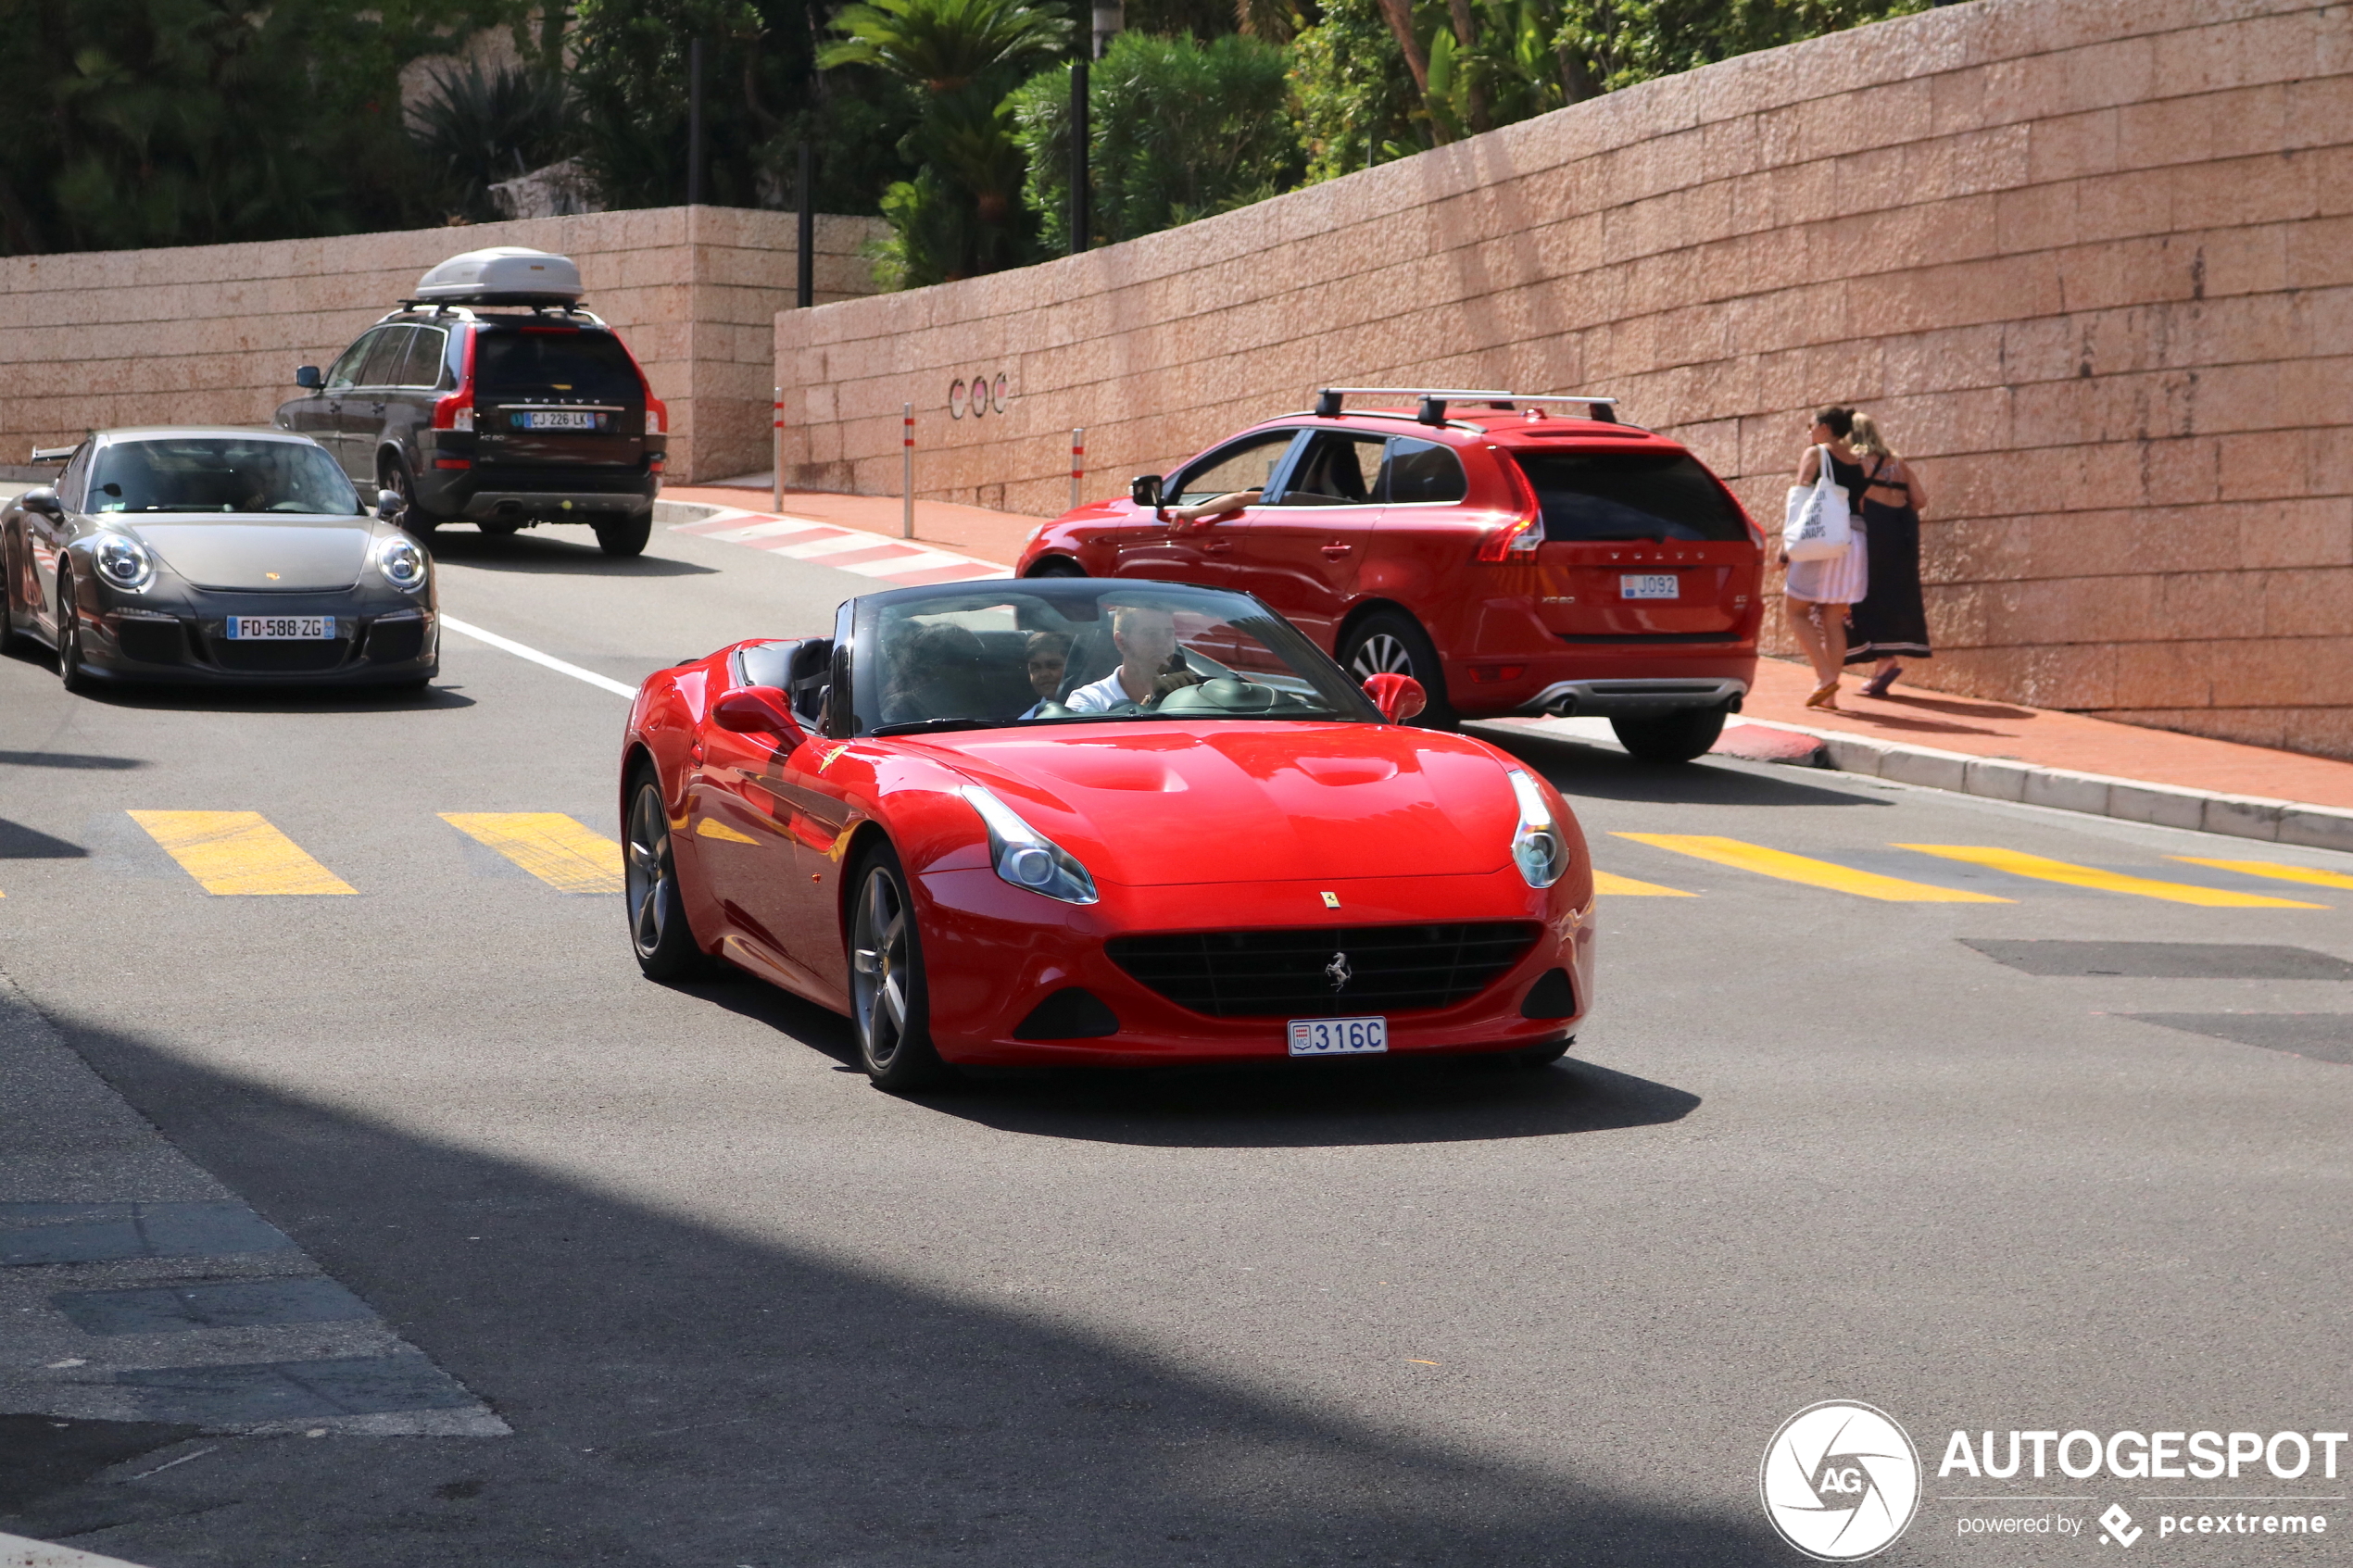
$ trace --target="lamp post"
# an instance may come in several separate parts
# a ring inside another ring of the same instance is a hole
[[[1124,0],[1093,0],[1091,35],[1081,46],[1073,63],[1071,118],[1072,154],[1071,175],[1071,253],[1083,254],[1090,245],[1090,128],[1088,82],[1090,61],[1106,52],[1111,37],[1124,29]]]
[[[703,204],[704,196],[704,154],[703,92],[704,39],[696,36],[689,43],[689,110],[687,203],[690,207]]]

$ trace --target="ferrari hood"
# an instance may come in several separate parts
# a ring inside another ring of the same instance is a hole
[[[179,576],[196,586],[218,589],[273,591],[341,589],[358,582],[369,550],[371,531],[363,518],[193,519],[140,521],[131,530]]]
[[[1133,886],[1196,884],[1234,879],[1298,880],[1487,873],[1506,863],[1517,809],[1503,765],[1478,743],[1428,731],[1372,724],[1237,724],[1202,728],[1151,725],[1071,728],[998,740],[959,738],[954,763],[1082,860],[1098,878]]]

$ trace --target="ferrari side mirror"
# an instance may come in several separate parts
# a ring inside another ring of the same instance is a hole
[[[62,515],[62,508],[53,485],[38,485],[24,491],[19,497],[19,505],[26,510],[55,518]]]
[[[1362,686],[1386,721],[1401,724],[1424,711],[1428,701],[1426,690],[1417,680],[1402,674],[1384,672],[1366,677]]]
[[[733,732],[750,734],[766,733],[797,739],[803,734],[799,721],[790,714],[784,693],[774,687],[739,687],[723,695],[711,711],[712,721],[720,728]]]
[[[1150,508],[1157,513],[1164,504],[1163,490],[1163,475],[1152,474],[1135,477],[1130,481],[1129,496],[1132,504],[1139,508]]]
[[[297,368],[295,376],[295,385],[305,390],[317,390],[324,383],[320,367],[313,365],[304,365]]]

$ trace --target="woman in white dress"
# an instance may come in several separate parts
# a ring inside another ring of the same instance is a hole
[[[1859,506],[1867,480],[1857,455],[1847,442],[1853,429],[1854,409],[1831,406],[1814,414],[1808,446],[1798,471],[1797,483],[1810,488],[1817,481],[1823,449],[1828,448],[1833,481],[1846,493],[1853,535],[1844,554],[1821,560],[1780,561],[1787,569],[1783,600],[1789,626],[1814,670],[1818,684],[1806,706],[1837,712],[1836,697],[1846,654],[1846,620],[1850,605],[1864,597],[1868,588],[1867,540]]]

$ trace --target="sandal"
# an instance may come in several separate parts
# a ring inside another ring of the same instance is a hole
[[[1883,697],[1892,684],[1905,671],[1898,664],[1874,675],[1861,689],[1863,695],[1876,698]]]
[[[1838,682],[1834,680],[1817,688],[1804,705],[1807,708],[1835,712],[1839,711],[1835,698],[1840,685]]]

